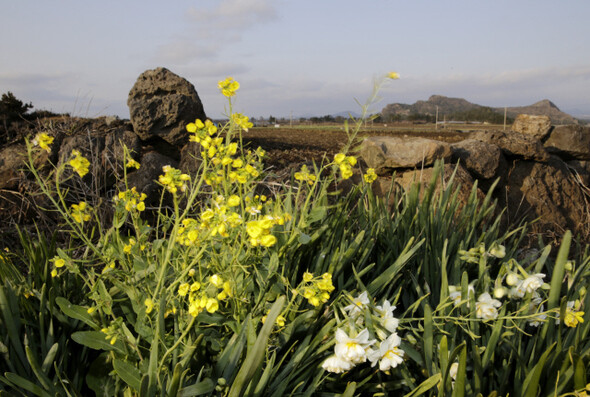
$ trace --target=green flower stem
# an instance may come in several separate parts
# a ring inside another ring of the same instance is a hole
[[[165,364],[165,361],[169,354],[173,353],[183,340],[188,334],[191,330],[195,322],[197,317],[192,317],[191,321],[189,323],[183,332],[180,336],[175,342],[163,355],[160,361],[159,368],[164,368]]]

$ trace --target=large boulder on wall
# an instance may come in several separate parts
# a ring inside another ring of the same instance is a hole
[[[143,140],[158,137],[173,145],[182,145],[188,141],[188,133],[184,126],[198,118],[204,120],[206,117],[202,103],[193,85],[188,81],[165,68],[160,67],[155,69],[146,71],[140,75],[129,93],[127,104],[130,112],[130,119],[136,134]]]

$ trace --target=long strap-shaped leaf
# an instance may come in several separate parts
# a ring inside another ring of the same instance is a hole
[[[283,307],[285,300],[285,296],[280,296],[273,305],[259,334],[252,349],[247,355],[234,381],[229,393],[228,397],[237,397],[242,396],[252,377],[263,361],[269,337],[275,324],[276,319],[279,315]]]

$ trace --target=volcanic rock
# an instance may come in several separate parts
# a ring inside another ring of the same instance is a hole
[[[498,169],[502,155],[500,148],[496,145],[489,143],[473,139],[468,139],[452,144],[453,156],[453,161],[458,160],[477,178],[489,179],[493,177],[497,174]]]
[[[377,173],[383,174],[389,169],[423,167],[433,165],[436,159],[442,159],[449,160],[452,153],[449,143],[416,137],[388,137],[378,136],[366,138],[363,142],[361,148],[361,155],[368,167],[375,168]]]
[[[531,135],[540,140],[543,140],[549,133],[552,127],[551,120],[548,116],[541,115],[537,115],[519,114],[516,118],[511,128],[513,131],[529,135]]]
[[[185,128],[188,123],[193,122],[197,119],[205,120],[206,116],[200,99],[193,85],[185,79],[162,67],[152,70],[147,70],[139,76],[129,94],[127,103],[130,111],[130,118],[135,132],[144,141],[156,135],[171,144],[183,146],[188,140],[188,133]]]
[[[552,153],[557,154],[566,159],[590,160],[590,127],[584,127],[579,125],[571,124],[573,125],[556,126],[551,132],[545,143],[546,150]]]
[[[469,138],[497,145],[507,157],[515,158],[521,158],[527,160],[548,161],[550,157],[540,141],[535,137],[511,131],[493,130],[487,131],[477,131],[471,134]]]

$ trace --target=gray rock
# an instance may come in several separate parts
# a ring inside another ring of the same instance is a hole
[[[585,127],[578,125],[566,125],[562,126],[556,126],[551,132],[545,143],[545,148],[550,152],[558,155],[566,159],[590,160],[590,127]]]
[[[497,145],[473,139],[467,139],[451,145],[453,152],[453,161],[458,160],[477,178],[489,179],[495,177],[497,173],[502,155],[500,148]]]
[[[384,173],[387,169],[424,167],[433,165],[436,160],[441,159],[449,160],[452,153],[450,145],[447,143],[423,138],[413,137],[402,138],[398,137],[369,137],[364,140],[361,147],[361,156],[366,163],[368,167],[375,168],[378,173]]]
[[[469,137],[476,140],[497,145],[506,156],[520,158],[527,160],[534,160],[543,162],[549,160],[550,156],[538,139],[532,136],[510,131],[490,130],[478,131],[471,133]]]
[[[205,120],[206,116],[200,99],[193,85],[185,79],[164,68],[158,68],[153,70],[148,70],[140,75],[129,94],[127,103],[130,111],[130,118],[135,132],[143,140],[147,140],[154,136],[160,137],[171,144],[183,146],[188,140],[189,134],[186,130],[186,125],[198,119]]]
[[[543,140],[549,133],[552,127],[551,120],[549,116],[540,115],[536,115],[520,114],[516,118],[511,128],[513,131],[529,135],[531,135],[540,140]]]

